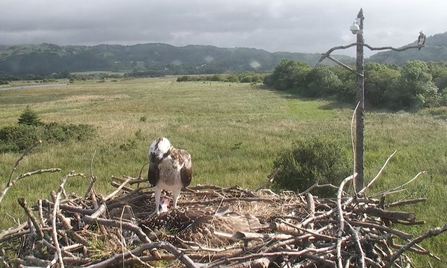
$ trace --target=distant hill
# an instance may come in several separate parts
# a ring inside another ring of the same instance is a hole
[[[273,71],[281,59],[285,58],[308,63],[312,66],[316,64],[321,54],[277,52],[271,53],[264,50],[249,48],[219,48],[214,46],[196,45],[190,45],[182,47],[176,47],[168,44],[156,43],[141,44],[128,46],[118,45],[76,46],[60,46],[52,44],[44,43],[39,45],[28,45],[0,46],[0,74],[12,74],[17,75],[32,74],[45,75],[64,72],[105,71],[126,71],[145,72],[159,74],[203,74],[251,71],[268,72]],[[354,59],[347,56],[335,56],[339,60],[350,63],[354,63]]]
[[[0,45],[0,75],[23,75],[27,74],[42,75],[50,75],[56,73],[99,71],[126,72],[139,72],[154,75],[207,74],[254,71],[263,72],[271,72],[283,58],[309,63],[312,67],[316,64],[321,54],[278,52],[271,53],[264,50],[251,48],[221,48],[213,46],[199,45],[191,45],[180,47],[159,43],[140,44],[127,46],[119,45],[109,45],[105,44],[93,46],[60,46],[53,44],[44,43],[37,45],[22,45],[8,46]],[[435,61],[447,61],[447,32],[427,37],[426,46],[420,50],[412,49],[401,52],[389,51],[378,53],[365,60],[368,62],[391,63],[401,65],[410,60]],[[350,56],[334,56],[339,60],[348,64],[355,65],[355,59]],[[333,63],[329,61],[324,62],[328,65]]]
[[[435,35],[427,37],[426,41],[425,46],[419,50],[415,49],[411,49],[401,52],[392,51],[380,52],[370,57],[368,61],[372,62],[383,63],[393,63],[398,65],[402,65],[406,62],[411,60],[434,61],[447,61],[447,32]],[[407,45],[416,45],[416,42],[412,43]]]

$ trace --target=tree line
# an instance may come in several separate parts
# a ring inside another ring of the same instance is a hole
[[[447,105],[447,62],[426,62],[416,60],[406,62],[402,67],[394,64],[365,63],[365,105],[370,108],[414,111],[422,108],[435,107]],[[302,97],[317,98],[328,98],[350,103],[355,103],[356,98],[355,75],[345,69],[338,66],[319,66],[311,67],[308,63],[283,59],[277,66],[271,75],[267,75],[264,79],[265,84],[277,90],[290,92]]]

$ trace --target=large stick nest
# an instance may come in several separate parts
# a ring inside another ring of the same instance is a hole
[[[208,267],[282,267],[287,264],[296,267],[388,267],[407,264],[411,261],[404,253],[410,251],[438,258],[417,244],[423,239],[445,231],[446,227],[431,230],[422,236],[412,240],[412,235],[392,228],[393,223],[418,224],[413,213],[389,211],[382,200],[349,196],[343,189],[343,185],[350,180],[346,179],[339,189],[337,198],[329,199],[314,197],[310,193],[300,194],[289,192],[277,194],[267,189],[252,191],[238,187],[224,188],[212,185],[198,185],[184,190],[177,209],[170,208],[168,212],[154,215],[154,193],[149,187],[136,187],[143,181],[127,177],[114,179],[112,184],[118,188],[106,197],[96,195],[91,186],[83,197],[65,194],[64,187],[67,177],[62,181],[58,193],[52,192],[52,200],[41,200],[29,208],[23,198],[18,200],[29,218],[28,222],[0,232],[1,260],[6,267],[23,265],[60,267],[67,266],[115,267],[134,264],[142,266],[162,266],[167,265],[193,267],[203,266]],[[398,245],[394,240],[407,241],[406,245]],[[421,201],[413,200],[399,205]]]

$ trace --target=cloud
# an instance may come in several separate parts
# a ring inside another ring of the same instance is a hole
[[[103,43],[128,45],[140,43],[160,42],[178,46],[193,44],[212,45],[220,47],[252,47],[273,52],[277,51],[321,53],[334,46],[344,45],[355,41],[355,37],[348,31],[361,6],[364,10],[365,20],[365,41],[372,46],[401,46],[415,41],[419,32],[422,28],[428,36],[445,32],[446,18],[443,11],[447,9],[447,2],[430,0],[422,1],[363,1],[303,0],[299,1],[281,0],[272,1],[240,0],[215,1],[209,0],[176,0],[152,1],[135,0],[121,1],[115,0],[65,1],[51,0],[26,0],[20,1],[2,0],[0,4],[0,42],[7,45],[29,43],[53,43],[61,45],[94,45]],[[355,51],[340,51],[341,53],[354,55]]]

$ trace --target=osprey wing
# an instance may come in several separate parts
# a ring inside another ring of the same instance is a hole
[[[158,183],[159,179],[159,174],[158,161],[151,161],[149,162],[148,179],[149,183],[154,186]]]
[[[186,151],[181,149],[177,151],[179,152],[179,153],[183,162],[183,166],[180,171],[181,180],[183,187],[185,187],[189,186],[192,180],[192,164],[191,155]]]

